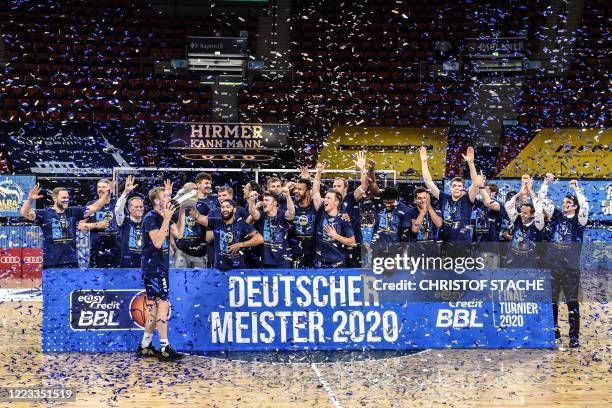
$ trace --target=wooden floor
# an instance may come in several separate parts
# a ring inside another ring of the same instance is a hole
[[[129,354],[41,354],[41,302],[0,302],[1,327],[0,332],[0,386],[60,386],[77,388],[77,401],[65,406],[132,406],[265,407],[473,407],[497,407],[518,406],[541,407],[611,407],[611,345],[610,314],[607,304],[582,304],[583,326],[582,349],[538,350],[428,350],[414,355],[389,358],[364,358],[335,363],[313,362],[296,357],[293,362],[249,362],[189,355],[179,364],[165,364],[149,360],[137,360]]]

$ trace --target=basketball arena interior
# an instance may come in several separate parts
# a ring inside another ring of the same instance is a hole
[[[604,0],[354,0],[0,0],[0,406],[159,407],[612,407],[610,387],[612,332],[609,306],[612,229],[612,99],[610,67],[612,4]]]

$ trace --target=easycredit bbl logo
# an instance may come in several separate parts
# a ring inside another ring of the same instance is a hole
[[[145,292],[139,289],[118,289],[116,290],[82,290],[72,291],[70,295],[70,325],[73,330],[142,330],[149,315],[147,304],[152,302],[147,300]]]

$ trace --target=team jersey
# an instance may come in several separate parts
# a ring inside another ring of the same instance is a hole
[[[33,223],[41,227],[43,235],[43,268],[59,267],[63,265],[78,264],[76,244],[76,236],[77,226],[80,220],[84,219],[86,207],[78,206],[74,207],[68,207],[63,213],[58,213],[52,208],[34,210],[36,217]]]
[[[220,218],[208,217],[208,227],[214,232],[214,266],[219,269],[224,270],[245,268],[245,264],[244,249],[237,254],[233,254],[229,252],[228,248],[233,244],[247,240],[247,236],[251,234],[255,229],[242,218],[234,218],[232,223],[227,224]]]
[[[470,200],[468,194],[465,194],[457,200],[453,200],[449,194],[440,191],[439,200],[444,222],[443,229],[444,238],[445,242],[457,243],[472,242],[472,227],[470,222],[472,211],[474,205]]]
[[[392,243],[406,241],[410,235],[411,221],[411,211],[406,205],[400,202],[390,211],[387,210],[382,202],[376,204],[376,215],[373,232],[372,242],[379,243]]]
[[[156,210],[152,210],[145,215],[142,223],[143,225],[143,232],[144,242],[142,254],[141,268],[143,273],[158,274],[168,273],[169,269],[169,234],[165,238],[161,248],[156,248],[153,243],[150,237],[150,232],[161,228],[163,222],[163,218]],[[175,224],[171,220],[170,225]]]

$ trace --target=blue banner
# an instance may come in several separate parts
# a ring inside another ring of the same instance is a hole
[[[2,175],[0,178],[0,217],[20,217],[19,211],[23,203],[27,198],[29,190],[34,186],[36,182],[35,177],[31,176],[24,176]]]
[[[237,270],[226,272],[209,269],[171,269],[170,274],[170,341],[176,349],[183,351],[236,350],[326,350],[466,348],[551,348],[555,346],[550,302],[533,302],[516,293],[518,286],[510,288],[507,283],[513,281],[515,285],[536,284],[529,279],[534,270],[512,271],[498,269],[480,270],[477,277],[468,270],[460,277],[477,285],[463,288],[466,296],[454,302],[448,298],[422,297],[433,288],[416,281],[417,290],[401,299],[386,301],[373,289],[375,277],[370,271],[352,269],[334,270]],[[43,275],[43,352],[82,351],[99,352],[132,351],[138,347],[147,313],[139,269],[49,269]],[[540,275],[537,284],[546,299],[550,299],[550,279],[548,274]],[[505,287],[495,286],[494,280],[506,282]],[[489,280],[483,285],[483,275]]]

